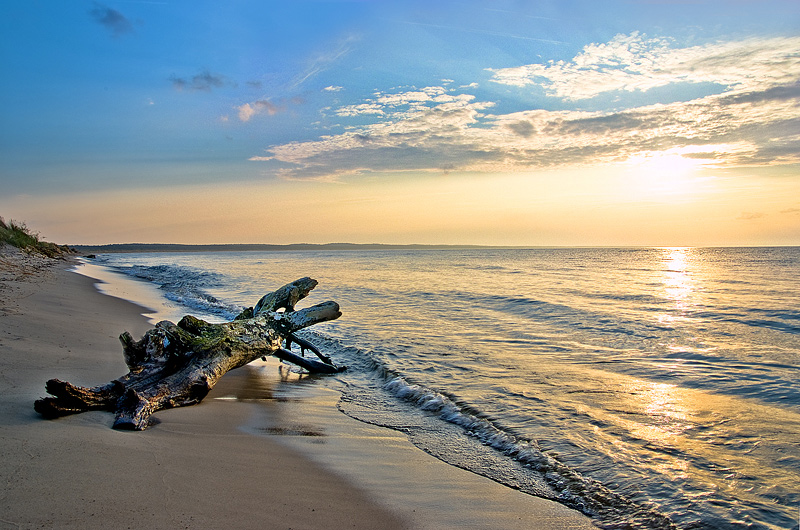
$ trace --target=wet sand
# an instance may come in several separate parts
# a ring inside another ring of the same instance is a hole
[[[349,419],[336,409],[337,393],[318,385],[306,385],[295,377],[281,378],[276,361],[254,364],[227,374],[200,405],[156,413],[158,424],[143,432],[114,431],[110,412],[92,412],[46,421],[33,411],[33,401],[45,395],[44,382],[54,377],[87,387],[105,383],[127,372],[117,337],[125,329],[137,337],[150,327],[143,307],[97,292],[94,279],[69,271],[66,263],[27,257],[7,248],[0,250],[0,474],[5,482],[0,493],[0,528],[537,528],[541,529],[592,528],[588,518],[554,502],[532,497],[446,464],[415,448],[402,434]]]

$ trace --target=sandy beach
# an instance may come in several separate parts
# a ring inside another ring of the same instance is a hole
[[[513,528],[568,529],[593,528],[588,518],[557,503],[524,494],[442,462],[412,446],[403,434],[354,421],[336,410],[337,393],[279,378],[276,361],[248,367],[227,374],[200,405],[156,413],[159,423],[144,432],[122,432],[111,429],[111,413],[92,412],[46,421],[33,411],[33,401],[45,395],[44,382],[53,377],[88,386],[103,384],[127,372],[117,337],[125,329],[137,337],[151,327],[139,305],[97,292],[94,279],[69,270],[74,264],[23,255],[6,247],[0,255],[0,471],[5,483],[0,496],[0,528]],[[282,399],[263,399],[274,394]],[[258,399],[248,399],[256,391]]]

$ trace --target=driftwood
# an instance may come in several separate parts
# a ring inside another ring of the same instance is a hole
[[[270,354],[316,373],[337,373],[345,368],[336,365],[309,342],[295,335],[296,331],[318,323],[337,319],[341,314],[336,302],[327,302],[295,311],[293,307],[317,285],[317,281],[310,278],[301,278],[263,297],[254,308],[246,309],[230,323],[211,324],[192,316],[186,316],[176,324],[169,321],[160,322],[137,342],[126,330],[120,337],[129,373],[105,385],[91,388],[79,387],[57,379],[46,382],[46,391],[53,396],[37,400],[34,409],[48,419],[91,410],[115,411],[114,429],[144,430],[149,425],[151,414],[162,409],[191,405],[201,402],[223,374]],[[312,351],[320,360],[303,357],[306,350]],[[292,343],[301,347],[301,356],[291,351]]]

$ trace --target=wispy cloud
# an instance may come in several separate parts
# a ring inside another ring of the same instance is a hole
[[[334,109],[334,114],[344,120],[345,132],[306,142],[295,142],[269,147],[264,155],[251,158],[283,163],[282,177],[328,179],[365,171],[467,171],[502,172],[561,166],[623,162],[642,153],[668,152],[707,166],[726,167],[800,163],[800,83],[800,38],[749,40],[704,46],[674,54],[666,41],[653,43],[636,34],[625,38],[618,37],[606,45],[592,45],[568,64],[553,66],[548,78],[532,76],[519,86],[539,82],[565,101],[590,97],[602,90],[639,90],[687,80],[687,75],[719,85],[718,93],[685,101],[641,106],[615,111],[549,110],[535,109],[505,114],[488,114],[495,105],[448,86],[414,87],[378,93],[360,102]],[[572,69],[577,63],[603,78],[602,86],[589,87]],[[373,123],[347,127],[346,121],[354,116]]]
[[[203,91],[210,91],[215,88],[220,88],[228,84],[234,85],[224,75],[212,73],[207,70],[203,70],[191,77],[179,77],[174,75],[169,78],[176,90]]]
[[[134,32],[134,27],[130,20],[117,10],[108,7],[102,4],[95,2],[89,13],[93,20],[107,29],[114,38],[118,38],[126,34]]]
[[[348,35],[337,42],[324,52],[317,53],[310,59],[305,67],[294,78],[289,88],[292,90],[299,87],[322,72],[328,69],[338,61],[352,51],[356,43],[360,39],[355,35]]]

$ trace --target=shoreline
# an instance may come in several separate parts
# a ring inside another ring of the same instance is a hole
[[[594,528],[588,518],[555,502],[528,495],[442,462],[413,446],[402,433],[362,423],[337,411],[338,393],[321,385],[306,385],[295,376],[282,380],[275,361],[252,364],[227,374],[200,405],[157,412],[158,424],[142,433],[121,433],[110,428],[112,415],[102,412],[85,413],[51,421],[41,419],[32,409],[33,400],[44,395],[44,381],[54,377],[85,385],[100,385],[127,372],[116,337],[125,328],[137,337],[152,326],[150,309],[97,291],[96,280],[58,264],[23,280],[3,280],[0,296],[1,346],[4,353],[0,366],[3,472],[8,485],[0,496],[0,527],[43,527],[76,528],[146,526],[157,528],[194,527],[345,528],[542,528]]]
[[[1,311],[0,406],[0,474],[7,481],[0,495],[0,528],[322,528],[373,528],[376,521],[392,529],[411,527],[375,503],[362,491],[289,448],[268,439],[255,437],[237,429],[246,411],[228,407],[224,401],[208,399],[198,406],[164,411],[157,415],[160,424],[143,432],[131,433],[111,430],[112,415],[105,412],[90,412],[46,421],[33,411],[32,401],[44,395],[44,381],[54,377],[85,385],[100,385],[127,372],[116,336],[125,329],[139,335],[152,326],[141,315],[142,307],[97,292],[92,279],[66,270],[63,262],[21,280],[3,280]]]

